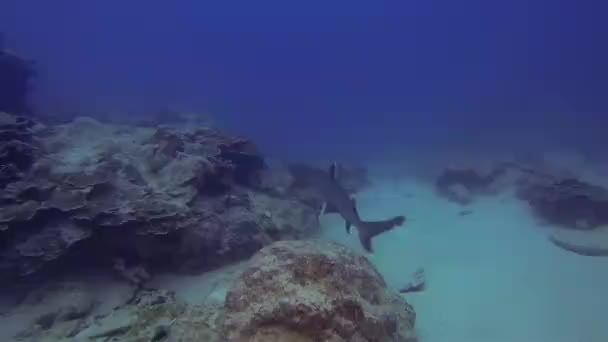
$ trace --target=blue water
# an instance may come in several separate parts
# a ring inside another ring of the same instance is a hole
[[[26,0],[5,0],[0,3],[0,30],[6,34],[9,46],[38,61],[40,72],[36,98],[40,108],[72,113],[94,114],[129,111],[143,113],[165,107],[211,113],[233,128],[254,137],[270,154],[287,155],[361,158],[387,150],[417,149],[423,146],[472,145],[510,140],[516,133],[536,142],[573,141],[593,146],[604,133],[598,129],[608,108],[608,47],[604,42],[608,29],[601,6],[593,2],[516,0],[507,2],[471,1],[341,2],[309,1],[296,4],[277,1],[251,2],[247,1],[207,2],[184,0],[170,2],[61,0],[50,2]]]
[[[37,61],[37,76],[32,100],[36,112],[59,117],[86,116],[97,117],[146,116],[164,109],[210,115],[226,130],[251,137],[267,157],[292,160],[352,161],[369,167],[397,165],[402,169],[382,170],[396,179],[382,179],[377,187],[363,194],[361,211],[377,220],[405,209],[414,220],[406,230],[377,239],[385,247],[373,261],[393,285],[401,281],[401,265],[392,262],[396,255],[411,268],[428,265],[437,282],[455,280],[456,295],[445,282],[430,296],[414,298],[428,341],[445,341],[435,336],[492,336],[497,331],[508,331],[504,341],[517,341],[539,318],[541,324],[530,329],[529,342],[579,338],[578,328],[590,323],[589,341],[606,341],[606,334],[596,303],[606,303],[601,284],[607,284],[605,260],[588,264],[553,249],[544,239],[518,233],[537,228],[530,217],[515,217],[521,208],[499,199],[474,208],[484,215],[463,219],[457,214],[460,209],[435,198],[432,189],[401,179],[400,171],[435,158],[448,163],[459,158],[508,155],[523,158],[557,150],[575,155],[573,164],[597,163],[605,168],[597,172],[604,181],[608,172],[605,150],[608,143],[608,22],[605,17],[607,6],[598,1],[534,0],[487,1],[420,0],[416,1],[236,1],[0,0],[0,28],[8,48]],[[482,312],[483,326],[459,306],[485,310],[498,293],[508,297],[514,288],[523,296],[500,302],[507,307],[496,319]],[[578,270],[583,282],[597,277],[597,287],[574,308],[594,317],[560,314],[567,304],[577,305]],[[341,219],[333,217],[325,220],[326,236],[358,249],[358,243],[343,234]],[[519,254],[511,260],[512,248],[536,250],[538,255]],[[480,289],[475,297],[458,296],[476,286]],[[512,325],[522,331],[508,330],[507,317],[516,317]],[[517,281],[517,287],[500,287],[510,280]],[[496,262],[508,263],[513,262],[502,272]],[[477,255],[477,251],[496,252],[494,256]],[[555,270],[556,259],[566,267]],[[435,328],[433,317],[444,325]],[[559,282],[562,273],[569,281]]]

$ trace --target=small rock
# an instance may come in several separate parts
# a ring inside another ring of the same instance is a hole
[[[398,291],[401,293],[419,292],[424,290],[426,286],[426,280],[425,273],[423,268],[419,268],[413,273],[412,280],[401,289]]]
[[[55,322],[57,318],[58,314],[56,312],[52,312],[50,313],[46,313],[39,317],[35,320],[35,325],[39,327],[44,330],[47,330],[51,328]]]
[[[472,214],[473,212],[473,211],[469,209],[467,210],[462,210],[457,214],[460,216],[467,216]]]
[[[172,321],[167,324],[159,324],[155,329],[153,336],[151,340],[154,342],[160,341],[168,337],[170,332],[170,329],[173,324],[176,320],[177,319],[173,319]]]

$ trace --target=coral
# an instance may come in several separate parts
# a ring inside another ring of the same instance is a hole
[[[201,271],[248,257],[267,244],[279,239],[298,237],[314,232],[318,226],[313,209],[285,194],[275,198],[262,189],[261,173],[272,173],[252,142],[242,137],[232,137],[212,129],[182,130],[168,127],[146,128],[104,124],[89,118],[79,118],[70,123],[37,130],[34,122],[4,115],[0,123],[1,128],[20,140],[12,140],[32,147],[6,155],[6,165],[17,171],[2,178],[0,222],[0,274],[9,277],[32,275],[47,269],[52,272],[55,267],[104,267],[112,269],[115,258],[123,259],[126,265],[144,266],[149,273],[167,269],[187,271]],[[0,151],[6,144],[0,141]]]
[[[382,277],[365,257],[357,255],[344,247],[330,242],[310,240],[306,241],[281,241],[265,247],[251,259],[248,267],[235,282],[227,295],[225,305],[225,319],[222,330],[225,341],[415,341],[414,327],[415,314],[411,306],[395,293],[388,289]]]

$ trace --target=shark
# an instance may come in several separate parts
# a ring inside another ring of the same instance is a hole
[[[309,185],[315,188],[322,195],[323,201],[320,209],[319,216],[324,214],[337,213],[345,220],[345,229],[348,234],[352,234],[351,227],[357,227],[360,242],[363,248],[369,253],[373,253],[372,240],[375,237],[396,227],[404,224],[406,220],[405,216],[396,216],[389,219],[377,221],[368,221],[361,219],[357,209],[356,200],[340,183],[338,174],[339,170],[339,164],[334,162],[329,168],[328,174],[321,172],[312,172],[312,170],[308,170],[307,175]]]

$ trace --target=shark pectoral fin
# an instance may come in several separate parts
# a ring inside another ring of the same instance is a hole
[[[347,233],[350,234],[351,234],[351,223],[349,221],[345,221],[345,228]]]

